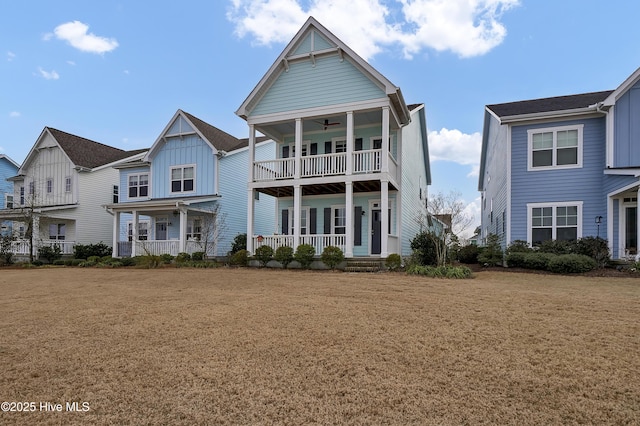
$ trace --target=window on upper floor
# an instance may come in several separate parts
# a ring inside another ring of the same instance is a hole
[[[171,181],[171,193],[192,192],[195,190],[195,166],[190,165],[188,166],[184,166],[172,167],[170,171]]]
[[[11,194],[5,194],[5,208],[10,209],[14,208],[14,196]]]
[[[533,246],[539,246],[542,242],[550,240],[558,240],[571,241],[576,240],[581,237],[582,209],[582,202],[570,202],[566,203],[556,203],[544,204],[536,203],[528,205],[529,243]]]
[[[65,179],[65,191],[66,193],[70,193],[72,190],[72,180],[70,176],[67,176]]]
[[[541,129],[532,129],[528,130],[528,170],[542,170],[560,168],[571,168],[582,167],[583,125],[577,125],[575,126],[565,126]]]
[[[135,175],[129,175],[128,182],[128,197],[131,198],[148,197],[149,174],[137,174]]]
[[[53,192],[53,179],[49,178],[46,181],[46,193],[48,194],[52,194]]]
[[[32,196],[34,195],[35,191],[35,186],[33,181],[29,183],[29,195]]]
[[[117,185],[113,185],[113,188],[112,197],[113,195],[112,202],[115,204],[119,202],[119,186]]]
[[[23,206],[25,205],[25,190],[24,186],[21,186],[19,191],[20,193],[20,205]]]

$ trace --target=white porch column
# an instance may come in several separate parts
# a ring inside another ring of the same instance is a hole
[[[187,210],[184,208],[180,208],[180,223],[179,246],[179,252],[186,252],[186,245],[187,223]]]
[[[132,211],[132,238],[131,253],[131,257],[135,257],[136,255],[136,250],[138,237],[138,233],[139,219],[138,212],[139,211],[136,210]]]
[[[354,141],[354,115],[352,111],[347,112],[346,133],[346,175],[351,175],[353,172],[353,163]]]
[[[294,250],[296,250],[297,246],[300,245],[301,226],[301,193],[302,193],[300,184],[294,184],[294,210],[293,214],[294,226],[293,240]]]
[[[380,255],[382,259],[388,257],[388,239],[389,215],[389,200],[388,185],[388,181],[382,179],[381,184],[381,253]]]
[[[112,257],[117,257],[119,256],[118,249],[119,235],[120,225],[120,213],[114,210],[113,215],[114,215],[113,220],[113,236],[112,253]]]
[[[638,255],[640,255],[640,202],[637,202],[636,205],[637,216],[636,225],[637,231],[636,239],[637,243],[636,252],[636,260],[640,259],[639,258]],[[638,187],[637,196],[637,200],[640,201],[640,186]]]
[[[295,157],[294,179],[299,179],[301,176],[301,171],[302,167],[301,163],[302,151],[303,125],[302,118],[296,118],[295,123]]]
[[[345,244],[345,257],[349,258],[353,257],[353,244],[354,222],[353,192],[353,182],[346,182],[345,185],[346,190],[345,201],[345,217],[346,221]]]
[[[246,248],[250,255],[254,254],[253,240],[254,228],[254,190],[251,188],[248,189],[247,208],[247,237]]]
[[[38,214],[34,214],[33,210],[31,211],[32,217],[32,226],[31,235],[32,247],[31,247],[34,258],[37,258],[38,254],[38,249],[40,245],[41,240],[40,229],[40,217]]]
[[[254,173],[255,151],[255,127],[252,123],[249,127],[249,143],[248,147],[249,159],[249,169],[248,182],[251,183],[254,181]]]
[[[388,106],[382,107],[382,144],[381,161],[382,173],[388,173],[389,169],[389,133],[390,111]]]

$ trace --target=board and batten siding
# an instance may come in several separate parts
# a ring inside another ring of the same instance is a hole
[[[640,110],[640,81],[633,86],[616,101],[614,109],[614,167],[640,167],[640,146],[637,142],[640,138]]]
[[[402,169],[401,184],[401,213],[402,217],[401,228],[400,255],[409,256],[412,251],[410,245],[413,238],[420,233],[427,230],[427,215],[426,202],[428,198],[427,169],[430,165],[425,163],[425,155],[423,143],[423,126],[427,127],[424,115],[424,106],[417,111],[412,111],[411,122],[402,129],[402,138],[401,149],[402,153],[401,164]]]
[[[256,106],[249,114],[253,116],[318,107],[336,105],[368,100],[386,98],[385,92],[351,63],[347,58],[342,59],[337,54],[317,58],[314,65],[309,61],[290,63],[288,71],[282,71],[276,80]]]
[[[218,254],[223,256],[230,250],[234,237],[239,234],[247,234],[247,210],[249,155],[247,147],[229,153],[219,161],[219,185],[221,198],[218,202],[221,211],[225,216],[226,232],[219,245]],[[275,199],[265,194],[260,194],[254,205],[254,234],[270,235],[276,231],[275,208]],[[276,144],[272,141],[257,143],[255,149],[255,161],[265,161],[275,158]]]
[[[511,186],[512,240],[528,240],[527,219],[527,203],[546,203],[576,201],[583,201],[582,236],[596,236],[597,229],[594,218],[600,215],[606,218],[607,206],[607,198],[603,186],[603,171],[605,167],[605,118],[592,118],[588,119],[547,123],[525,126],[512,126]],[[527,171],[528,151],[528,139],[527,130],[574,125],[583,125],[583,150],[582,167],[551,170]],[[604,220],[599,229],[607,228]]]
[[[49,206],[75,204],[78,200],[77,192],[78,182],[78,172],[74,169],[74,165],[69,159],[61,148],[56,144],[47,145],[44,149],[40,143],[39,150],[34,153],[27,166],[23,171],[26,176],[24,180],[26,203],[35,206]],[[66,192],[65,188],[66,178],[71,178],[72,184],[71,192]],[[32,182],[34,189],[33,199],[29,200],[29,188]],[[51,192],[47,192],[47,181],[51,181]],[[18,193],[18,202],[19,200],[19,188],[15,188]]]
[[[509,171],[508,151],[509,135],[509,126],[500,124],[494,116],[488,114],[488,125],[485,175],[482,177],[485,190],[482,200],[481,215],[482,238],[486,238],[490,234],[497,235],[503,248],[508,245],[506,229],[509,225],[508,202],[508,187],[507,183]]]
[[[184,197],[186,195],[192,196],[211,195],[216,193],[215,185],[217,160],[211,147],[197,135],[189,135],[180,137],[170,137],[158,151],[152,160],[151,171],[152,177],[151,184],[152,198]],[[183,193],[171,193],[171,166],[195,165],[195,192]]]

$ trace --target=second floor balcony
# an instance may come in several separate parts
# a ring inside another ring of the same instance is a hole
[[[370,149],[368,150],[353,151],[350,163],[346,152],[301,156],[298,163],[296,158],[282,158],[271,160],[253,162],[253,181],[258,182],[284,180],[298,178],[305,178],[359,174],[372,174],[384,172],[383,149]],[[397,179],[398,165],[391,153],[387,153],[388,157],[387,168],[389,175]]]

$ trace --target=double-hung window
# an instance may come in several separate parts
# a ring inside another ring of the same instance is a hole
[[[53,190],[53,180],[52,178],[48,178],[46,181],[46,193],[48,194],[52,194]]]
[[[66,236],[66,226],[63,222],[58,224],[50,224],[49,227],[49,239],[52,240],[65,240]]]
[[[568,202],[566,203],[548,203],[550,204],[536,203],[528,204],[529,243],[534,246],[538,246],[543,242],[549,240],[558,240],[571,241],[576,240],[582,236],[581,224],[582,222],[582,202]]]
[[[129,175],[128,186],[129,192],[128,196],[131,198],[148,197],[149,174],[136,174],[134,175]]]
[[[5,194],[5,208],[8,209],[13,209],[14,207],[14,196],[11,194]]]
[[[70,193],[72,189],[72,178],[69,176],[68,175],[65,179],[65,191],[66,193]]]
[[[174,193],[189,192],[193,192],[195,188],[195,166],[191,165],[192,166],[186,166],[172,167],[170,171],[171,179],[171,192]]]
[[[301,207],[300,227],[300,231],[301,235],[305,235],[309,234],[309,229],[308,227],[309,223],[310,207]],[[289,235],[294,235],[295,226],[294,219],[294,209],[289,207],[288,215],[289,219],[288,221]]]
[[[148,240],[149,228],[149,221],[142,221],[138,222],[138,226],[137,239],[143,241]],[[128,240],[131,241],[133,240],[133,223],[129,221],[127,225],[128,229]]]
[[[20,205],[23,206],[25,205],[25,190],[24,186],[21,186],[20,189]]]
[[[202,218],[195,218],[188,221],[187,226],[187,232],[186,236],[187,240],[194,240],[198,241],[202,239]]]
[[[346,234],[346,208],[343,206],[332,206],[332,234]]]
[[[541,129],[528,129],[528,170],[541,170],[553,168],[574,168],[582,166],[583,125],[578,125],[574,126],[565,126]]]

